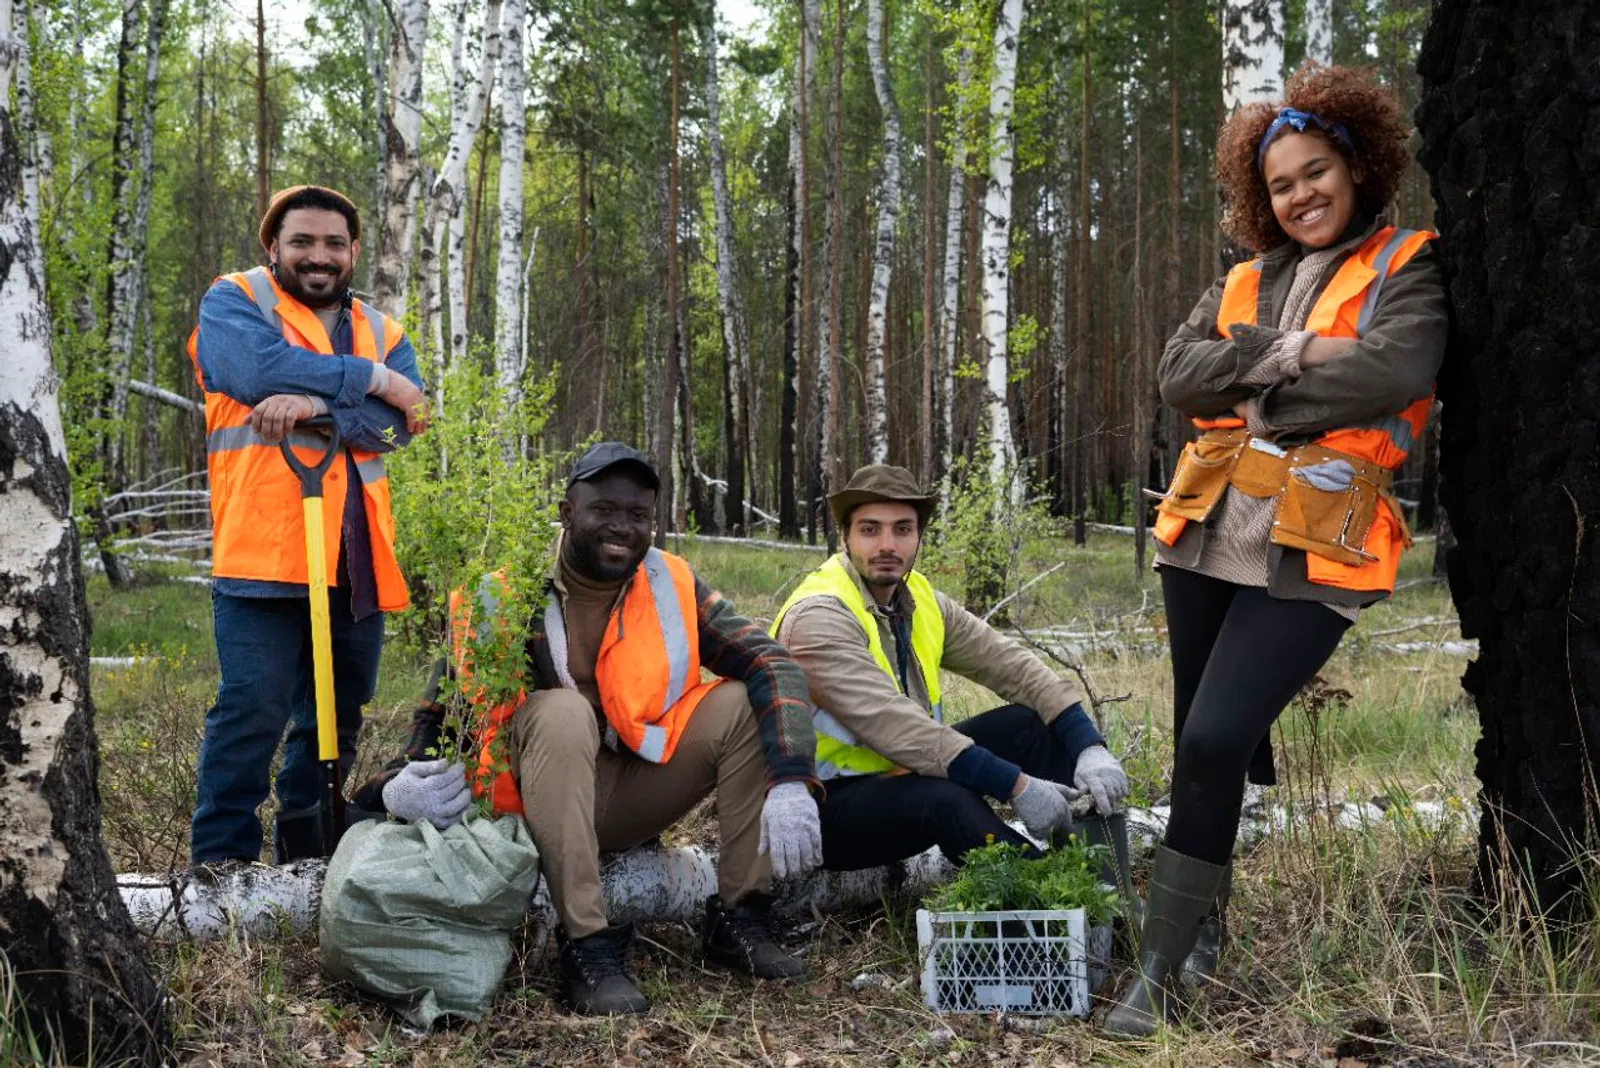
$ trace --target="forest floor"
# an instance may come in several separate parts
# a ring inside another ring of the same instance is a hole
[[[1112,1043],[1085,1021],[932,1015],[921,1003],[912,900],[819,917],[785,932],[812,969],[806,984],[762,987],[702,965],[695,929],[677,923],[642,927],[634,967],[655,1007],[646,1018],[594,1021],[567,1014],[555,1000],[555,956],[524,930],[495,1009],[482,1022],[416,1035],[380,1005],[320,975],[311,938],[156,945],[153,957],[169,985],[183,1066],[339,1065],[732,1064],[1201,1065],[1255,1063],[1315,1066],[1600,1063],[1600,968],[1593,929],[1556,936],[1511,907],[1482,911],[1468,889],[1476,853],[1471,829],[1398,820],[1350,831],[1314,819],[1257,844],[1237,857],[1232,940],[1218,981],[1193,995],[1189,1023],[1146,1043]],[[1315,698],[1300,700],[1277,728],[1281,801],[1434,799],[1472,803],[1476,715],[1458,685],[1467,657],[1446,588],[1428,579],[1431,549],[1424,544],[1406,562],[1398,595],[1365,614],[1325,670]],[[171,570],[114,595],[99,577],[90,579],[94,657],[93,671],[106,839],[117,871],[153,871],[183,865],[201,723],[217,682],[207,590]],[[1059,540],[1030,542],[1020,566],[1023,581],[1054,569],[1011,606],[1009,622],[1077,646],[1105,714],[1108,739],[1131,773],[1136,804],[1160,801],[1171,765],[1170,685],[1156,578],[1135,573],[1130,538],[1105,532],[1081,549]],[[675,547],[747,615],[767,619],[821,554],[690,540]],[[378,695],[369,710],[356,781],[400,749],[425,672],[423,657],[394,640],[387,649]],[[945,700],[950,715],[967,716],[998,702],[964,681]],[[703,837],[707,818],[697,812],[680,834]],[[1119,986],[1129,962],[1120,955],[1107,994]],[[953,593],[959,579],[935,575]]]

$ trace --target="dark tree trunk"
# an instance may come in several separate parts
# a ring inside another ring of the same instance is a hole
[[[1592,117],[1600,107],[1600,7],[1587,0],[1531,0],[1516,7],[1484,0],[1453,0],[1436,5],[1420,58],[1422,161],[1433,179],[1443,266],[1455,315],[1453,343],[1442,374],[1441,498],[1458,542],[1449,559],[1449,578],[1464,635],[1480,640],[1480,652],[1462,680],[1478,706],[1482,730],[1476,771],[1482,782],[1481,871],[1487,889],[1505,888],[1499,873],[1519,869],[1529,877],[1542,907],[1560,909],[1580,900],[1596,827],[1593,789],[1600,732],[1600,564],[1593,532],[1600,515],[1600,370],[1592,354],[1600,322],[1600,150]]]
[[[779,534],[781,538],[799,539],[799,521],[796,505],[796,471],[798,386],[799,376],[799,345],[804,327],[797,294],[801,259],[796,249],[794,237],[798,222],[794,184],[790,181],[787,199],[787,277],[785,295],[783,372],[778,452],[779,482]]]

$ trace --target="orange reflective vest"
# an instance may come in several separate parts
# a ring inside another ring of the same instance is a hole
[[[651,547],[623,591],[609,618],[594,670],[604,715],[619,742],[640,757],[657,764],[669,761],[697,705],[722,679],[701,681],[698,612],[693,571],[684,559]],[[494,812],[523,814],[521,799],[502,747],[493,743],[527,695],[524,690],[515,700],[490,707],[480,734],[474,793],[490,795]],[[473,609],[460,589],[451,593],[452,640],[457,678],[468,700],[482,712],[482,693],[473,685],[467,640]],[[561,685],[575,689],[568,674],[566,625],[559,597],[552,593],[543,612],[543,632]],[[503,578],[486,575],[477,592],[478,640],[491,636]]]
[[[252,408],[224,394],[205,392],[208,465],[213,531],[213,572],[216,577],[302,583],[308,580],[299,482],[275,446],[266,444],[247,423]],[[351,449],[361,480],[380,610],[399,611],[409,604],[408,589],[395,557],[395,528],[383,454]],[[288,344],[330,355],[334,352],[325,327],[311,310],[281,290],[265,267],[223,276],[251,296],[266,319],[280,328]],[[381,363],[404,335],[399,323],[356,300],[351,307],[354,355]],[[335,462],[323,478],[324,552],[329,584],[335,584],[349,465]],[[289,440],[301,460],[313,465],[324,450],[324,439],[311,431],[296,431]],[[205,389],[197,359],[198,327],[187,343],[198,382]]]
[[[1318,336],[1360,339],[1367,332],[1381,295],[1384,280],[1404,266],[1436,233],[1391,227],[1380,228],[1343,263],[1315,302],[1304,328]],[[1307,579],[1312,583],[1356,591],[1392,591],[1400,557],[1409,541],[1403,519],[1385,496],[1360,550],[1371,559],[1356,566],[1306,552]],[[1398,412],[1363,424],[1326,430],[1314,439],[1315,444],[1365,460],[1392,472],[1400,466],[1425,428],[1433,400],[1431,392]],[[1259,258],[1232,267],[1226,280],[1216,316],[1219,334],[1231,338],[1233,324],[1256,324],[1262,265]],[[1166,546],[1174,545],[1189,520],[1159,512],[1153,535]],[[1245,421],[1231,415],[1217,418],[1192,420],[1200,431],[1242,427]]]

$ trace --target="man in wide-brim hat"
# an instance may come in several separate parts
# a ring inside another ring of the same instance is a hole
[[[817,771],[828,787],[821,808],[824,866],[838,871],[866,868],[908,857],[937,844],[954,861],[990,840],[1026,845],[1026,840],[998,816],[989,801],[1008,801],[1031,835],[1042,840],[1072,825],[1070,802],[1087,795],[1101,815],[1108,815],[1127,793],[1127,777],[1081,706],[1081,693],[1015,640],[1003,635],[938,591],[913,567],[925,527],[937,503],[903,467],[869,464],[829,499],[844,548],[804,579],[779,612],[772,631],[806,671],[817,735]],[[944,722],[939,676],[942,667],[997,692],[1007,704],[952,725]]]

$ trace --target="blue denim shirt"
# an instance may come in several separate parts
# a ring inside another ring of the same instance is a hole
[[[362,485],[350,448],[387,453],[410,442],[403,413],[366,392],[375,364],[353,354],[352,323],[348,300],[330,337],[335,357],[290,345],[246,292],[229,281],[218,281],[202,299],[196,353],[204,388],[252,406],[277,393],[313,394],[324,399],[345,445],[348,486]],[[361,619],[378,610],[369,530],[361,493],[348,492],[345,500],[336,584],[350,587],[353,618]],[[241,597],[304,597],[305,584],[219,577],[212,582],[215,592]],[[389,353],[385,366],[423,388],[414,348],[404,336]]]

